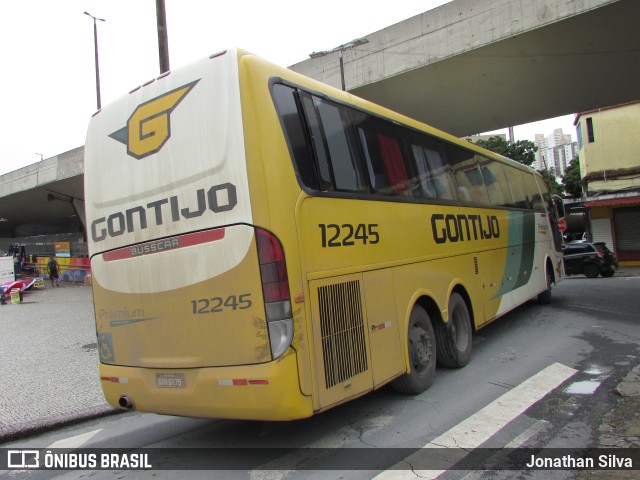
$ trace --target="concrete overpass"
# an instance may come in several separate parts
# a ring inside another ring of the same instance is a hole
[[[640,2],[635,0],[456,0],[447,4],[366,36],[369,43],[343,53],[346,89],[357,95],[461,136],[639,99],[640,93]],[[60,230],[78,231],[83,195],[83,151],[81,147],[0,177],[0,238],[22,236],[26,233],[55,233]],[[289,68],[340,88],[338,52],[323,57],[306,60]]]
[[[457,0],[366,36],[368,43],[343,52],[345,88],[357,95],[457,135],[463,136],[626,102],[640,98],[640,2],[632,0]],[[289,68],[340,89],[339,52],[306,60]]]
[[[0,176],[0,239],[7,237],[21,237],[44,234],[81,232],[84,214],[84,190],[83,185],[84,163],[84,147],[80,147],[7,174]],[[0,249],[0,254],[6,253]]]

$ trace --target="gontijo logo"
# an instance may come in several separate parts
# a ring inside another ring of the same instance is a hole
[[[170,137],[171,133],[170,124],[170,115],[182,100],[200,80],[196,80],[164,94],[138,106],[129,119],[126,126],[108,136],[128,146],[127,153],[134,158],[141,159],[157,152],[161,149]]]

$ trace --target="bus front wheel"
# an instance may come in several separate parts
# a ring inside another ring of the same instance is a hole
[[[436,334],[438,354],[438,364],[447,368],[459,368],[464,366],[469,362],[472,348],[472,335],[471,318],[465,301],[459,293],[453,292],[450,298],[448,308],[449,320],[447,323],[441,322],[436,322]]]
[[[431,386],[435,375],[436,359],[436,343],[433,328],[428,314],[420,305],[415,305],[411,313],[410,318],[408,332],[408,352],[410,367],[410,372],[404,374],[400,377],[394,380],[391,385],[395,390],[401,393],[412,394],[418,394],[423,392]]]

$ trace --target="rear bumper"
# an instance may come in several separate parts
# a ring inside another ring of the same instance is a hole
[[[103,391],[108,403],[117,408],[121,408],[119,402],[121,397],[127,397],[133,405],[133,409],[146,412],[193,417],[257,420],[289,420],[308,417],[313,414],[312,399],[300,392],[295,352],[290,351],[277,361],[257,365],[184,369],[158,369],[116,366],[100,364],[100,374]],[[180,374],[185,385],[178,388],[161,388],[156,385],[157,374]]]
[[[617,263],[613,264],[605,263],[606,264],[602,264],[598,265],[601,272],[603,271],[607,271],[614,272],[618,269]]]

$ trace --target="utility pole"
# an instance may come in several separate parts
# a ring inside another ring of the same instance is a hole
[[[368,39],[364,38],[357,38],[345,44],[339,46],[327,51],[313,52],[308,56],[311,58],[317,58],[321,57],[337,52],[339,53],[339,64],[341,84],[341,88],[344,92],[345,90],[344,65],[343,60],[343,52],[348,49],[354,48],[361,45],[368,43]]]
[[[159,52],[160,69],[160,73],[164,73],[170,70],[167,29],[165,4],[164,0],[156,0],[157,27]]]

